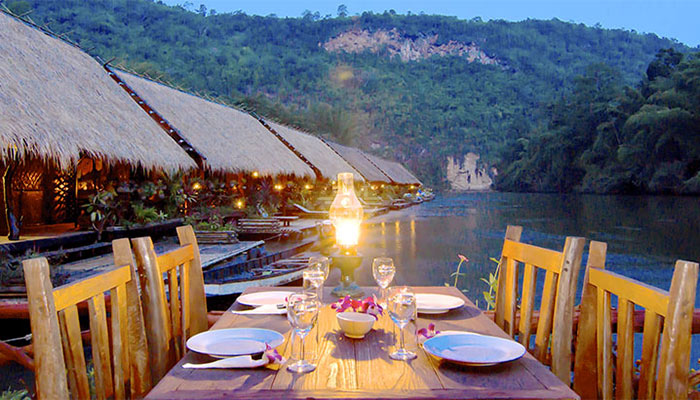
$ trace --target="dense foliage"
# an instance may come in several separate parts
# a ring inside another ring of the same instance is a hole
[[[531,191],[576,191],[606,193],[700,193],[700,53],[685,56],[671,49],[666,49],[659,52],[647,69],[645,77],[637,87],[624,87],[618,74],[609,67],[602,65],[591,66],[584,75],[576,78],[574,91],[553,104],[549,111],[550,125],[510,144],[504,152],[502,174],[497,181],[497,187],[508,190]]]
[[[302,18],[253,17],[243,13],[221,14],[201,8],[172,7],[146,0],[85,1],[81,0],[4,0],[13,11],[27,14],[39,25],[47,24],[55,33],[65,33],[92,54],[131,69],[216,98],[348,144],[352,144],[403,162],[428,184],[444,185],[446,157],[473,151],[481,154],[483,162],[498,163],[505,147],[521,141],[546,123],[551,114],[544,106],[582,84],[575,79],[592,65],[604,64],[618,73],[619,84],[635,83],[660,47],[686,51],[682,44],[650,34],[643,35],[623,30],[610,30],[559,21],[484,22],[478,17],[468,21],[451,17],[427,15],[399,15],[391,10],[378,14],[368,12],[350,17],[340,6],[338,17],[323,17],[307,11]],[[438,35],[437,44],[452,42],[473,43],[499,62],[498,66],[469,63],[464,57],[448,56],[405,62],[382,53],[329,53],[321,43],[351,29],[373,31],[395,29],[408,39]],[[520,188],[539,189],[523,183]],[[503,187],[513,188],[518,185],[503,183]]]

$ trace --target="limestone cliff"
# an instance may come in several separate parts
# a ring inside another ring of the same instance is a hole
[[[446,172],[448,181],[452,189],[458,191],[468,191],[473,190],[478,191],[485,190],[489,190],[492,183],[492,179],[484,168],[477,168],[477,161],[481,156],[470,152],[464,156],[463,162],[452,157],[448,157],[448,162]]]
[[[470,63],[475,62],[483,64],[500,64],[497,59],[489,56],[474,43],[464,43],[452,40],[442,44],[437,44],[438,38],[437,34],[414,39],[403,36],[395,28],[390,30],[379,29],[373,32],[356,29],[341,33],[322,44],[325,51],[334,52],[360,53],[364,51],[375,53],[385,49],[391,57],[398,56],[405,62],[428,58],[435,55],[440,56],[454,55],[464,57]]]

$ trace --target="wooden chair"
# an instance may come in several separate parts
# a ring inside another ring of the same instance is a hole
[[[147,237],[132,239],[132,243],[140,280],[147,339],[154,382],[160,380],[184,354],[186,339],[208,329],[206,300],[199,249],[192,226],[182,226],[177,228],[177,232],[181,246],[164,254],[156,255],[151,238]],[[167,296],[165,290],[166,280],[168,289]]]
[[[540,361],[550,365],[554,374],[566,383],[570,382],[573,329],[573,320],[576,285],[579,272],[585,239],[574,237],[567,237],[562,252],[547,249],[519,242],[522,231],[521,226],[508,226],[506,232],[499,268],[499,272],[494,321],[506,332],[521,343]],[[538,270],[543,270],[545,273],[536,331],[533,326],[535,295]],[[523,264],[522,292],[519,305],[517,297],[519,264]],[[534,329],[535,338],[534,349],[530,345],[530,340]]]
[[[684,399],[688,397],[688,385],[692,323],[699,264],[680,260],[676,262],[670,291],[662,290],[604,269],[605,243],[591,242],[591,251],[599,254],[588,256],[599,260],[588,264],[583,289],[574,374],[574,390],[583,398],[624,399],[638,398],[643,399]],[[641,364],[636,377],[634,362],[634,324],[635,306],[644,308]],[[618,297],[616,362],[613,366],[613,316],[611,302],[611,295]]]
[[[94,365],[95,393],[98,399],[113,398],[117,399],[141,397],[147,393],[151,386],[151,381],[146,342],[136,282],[132,278],[134,269],[128,239],[114,241],[115,264],[122,266],[107,272],[56,288],[51,287],[49,264],[45,258],[36,258],[23,261],[31,326],[34,346],[36,387],[38,398],[51,399],[79,399],[90,398],[90,393],[77,304],[88,301],[92,358]],[[109,306],[105,301],[105,292],[109,292]],[[108,313],[111,323],[108,328]]]

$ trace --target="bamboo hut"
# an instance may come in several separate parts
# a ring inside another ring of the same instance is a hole
[[[399,163],[387,160],[381,158],[367,153],[363,153],[370,161],[384,172],[392,181],[392,183],[400,185],[421,185],[421,182],[409,171],[401,164]]]
[[[314,171],[282,143],[253,117],[248,114],[227,106],[213,102],[150,80],[116,69],[114,73],[126,84],[124,88],[144,101],[173,127],[200,153],[206,158],[206,166],[214,171],[221,171],[226,173],[253,172],[263,176],[286,175],[294,175],[298,177],[313,176]]]
[[[361,150],[329,141],[324,140],[332,149],[359,172],[365,181],[375,183],[391,183],[391,179],[380,169],[367,158]]]
[[[195,166],[191,158],[137,107],[125,92],[112,82],[99,63],[80,49],[8,14],[0,11],[0,127],[0,168],[4,183],[0,188],[0,205],[2,212],[7,208],[16,219],[23,218],[24,225],[75,221],[76,197],[80,195],[80,175],[103,174],[108,165],[122,165],[114,173],[121,176],[134,167],[152,168],[183,169]],[[3,222],[7,218],[0,218],[0,231],[7,232],[8,228]]]
[[[349,164],[324,142],[317,137],[273,122],[260,120],[263,124],[301,158],[307,162],[313,168],[324,178],[331,180],[335,180],[339,173],[346,172],[352,172],[358,181],[363,181],[362,176]]]

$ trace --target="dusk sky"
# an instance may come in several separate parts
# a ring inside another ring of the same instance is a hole
[[[492,19],[503,19],[511,21],[518,21],[529,18],[540,19],[550,19],[555,17],[564,21],[571,21],[592,26],[599,22],[604,28],[618,28],[633,29],[641,33],[654,33],[659,36],[673,38],[691,46],[700,46],[700,28],[697,20],[700,15],[700,0],[543,0],[539,1],[517,0],[434,0],[427,1],[407,0],[398,1],[380,0],[357,0],[335,1],[305,0],[260,0],[243,2],[228,0],[188,0],[194,10],[201,4],[220,13],[241,10],[248,14],[299,17],[306,10],[321,12],[321,16],[330,15],[335,16],[339,4],[346,4],[350,16],[365,11],[381,12],[391,9],[403,14],[408,12],[447,15],[456,16],[463,19],[470,19],[478,16],[485,20]],[[186,0],[164,0],[168,5],[185,4]]]

